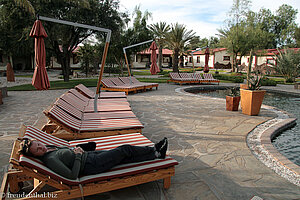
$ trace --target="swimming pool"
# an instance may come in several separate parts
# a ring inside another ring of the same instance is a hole
[[[280,152],[290,160],[296,164],[300,166],[300,108],[300,95],[291,95],[276,93],[267,92],[264,99],[263,104],[275,107],[279,109],[284,110],[294,115],[297,119],[297,124],[292,128],[285,131],[273,139],[272,143]],[[198,87],[188,88],[184,91],[195,94],[199,94],[212,97],[225,98],[230,92],[229,87],[220,86],[218,87]]]

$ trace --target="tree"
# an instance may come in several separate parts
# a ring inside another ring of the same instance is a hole
[[[82,7],[75,1],[65,0],[63,1],[55,0],[55,2],[49,2],[47,1],[41,4],[37,0],[33,4],[37,11],[49,17],[85,24],[87,24],[99,27],[104,27],[112,30],[112,31],[116,30],[122,21],[118,9],[118,2],[109,0],[88,0],[89,4],[89,7]],[[94,33],[104,37],[103,33],[96,32],[92,30],[85,29],[64,25],[46,22],[44,25],[49,37],[48,38],[49,44],[46,46],[55,53],[58,60],[62,67],[64,81],[69,81],[70,67],[70,58],[74,49],[85,39]]]
[[[160,68],[161,72],[162,70],[162,58],[163,60],[162,50],[164,46],[166,43],[166,36],[170,29],[170,26],[165,23],[167,22],[158,22],[160,23],[152,24],[149,27],[149,28],[152,32],[158,45],[159,52],[158,57],[158,64]]]
[[[119,1],[109,0],[54,0],[50,1],[42,0],[14,0],[18,2],[30,2],[33,8],[35,13],[41,13],[45,16],[57,19],[61,19],[74,22],[112,29],[112,32],[122,27],[122,13],[118,13]],[[44,41],[46,42],[47,54],[54,52],[60,65],[61,63],[64,79],[64,81],[68,81],[70,72],[70,59],[72,55],[72,51],[85,39],[94,33],[100,35],[100,38],[104,38],[103,33],[99,33],[91,30],[53,23],[51,22],[44,22],[43,24],[48,35],[48,38]],[[32,22],[24,24],[25,27],[17,27],[18,30],[27,30],[28,35],[35,17],[33,14],[25,10],[21,11],[17,16],[21,14],[29,15],[28,19]],[[5,0],[1,0],[1,2],[5,2],[4,7],[8,7],[11,3],[11,1]],[[26,5],[30,5],[25,3],[26,4],[17,4],[26,8]],[[16,22],[17,17],[12,15],[12,17]],[[14,8],[21,8],[19,7],[14,4]],[[25,19],[24,22],[28,22]]]
[[[112,65],[117,64],[120,68],[123,76],[123,67],[125,64],[123,49],[124,47],[142,42],[149,40],[153,37],[151,31],[147,28],[147,24],[148,18],[152,15],[147,10],[143,13],[137,5],[132,17],[134,22],[133,26],[126,29],[125,24],[127,24],[130,20],[127,14],[123,14],[122,17],[124,23],[122,25],[124,26],[119,26],[119,29],[112,34],[112,41],[110,46],[110,50],[114,54],[108,54],[108,63]],[[149,47],[149,43],[144,45],[139,46],[132,48],[126,49],[127,58],[128,56],[130,62],[131,55],[135,54],[135,53],[145,49],[145,48]]]
[[[172,48],[174,53],[173,52],[174,57],[173,62],[173,72],[178,72],[178,65],[179,61],[178,59],[180,51],[183,50],[183,49],[188,42],[193,38],[195,33],[194,34],[193,30],[187,30],[185,26],[186,25],[176,23],[171,25],[171,29],[169,33],[167,35],[167,40],[166,40],[170,48]]]
[[[237,57],[243,46],[245,39],[243,35],[245,28],[245,23],[244,23],[247,17],[246,17],[249,10],[250,4],[251,2],[248,0],[233,0],[233,5],[229,13],[229,19],[227,19],[227,23],[225,28],[221,29],[218,30],[220,34],[219,35],[221,38],[221,44],[228,49],[228,51],[232,53],[233,57],[232,69],[233,73],[237,68]]]
[[[15,57],[22,57],[26,61],[25,66],[23,64],[22,69],[27,68],[31,69],[32,65],[31,60],[34,50],[33,43],[29,39],[29,34],[31,27],[28,25],[32,26],[33,19],[29,13],[25,13],[21,8],[15,5],[14,1],[4,0],[0,0],[0,51],[9,56],[11,63],[16,70],[16,63],[13,63]]]
[[[274,54],[273,59],[276,60],[276,64],[272,64],[272,66],[275,70],[277,73],[281,74],[284,78],[286,83],[289,82],[295,82],[295,79],[299,76],[300,72],[300,52],[293,49],[284,49],[284,51],[282,51],[278,49],[276,54]]]
[[[263,31],[269,32],[270,36],[272,39],[272,43],[269,44],[268,48],[275,48],[285,46],[291,46],[295,45],[294,35],[296,30],[297,25],[295,21],[298,11],[297,9],[293,9],[293,7],[285,4],[282,4],[276,11],[274,15],[269,9],[262,9],[257,13],[255,13],[256,21],[257,24],[261,24],[260,25]]]
[[[294,37],[296,41],[296,47],[298,47],[299,49],[300,45],[300,27],[297,27],[295,31]]]
[[[275,32],[277,44],[280,47],[287,45],[293,44],[294,43],[293,38],[295,31],[295,30],[297,26],[295,22],[298,11],[291,6],[290,6],[286,4],[282,4],[276,12],[275,22],[276,22],[275,28]]]

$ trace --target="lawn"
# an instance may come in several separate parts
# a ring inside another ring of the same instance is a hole
[[[77,79],[75,80],[70,80],[69,82],[59,81],[50,81],[50,86],[51,84],[50,90],[64,89],[68,89],[73,88],[77,85],[79,84],[83,84],[88,87],[96,87],[98,79]],[[22,85],[10,87],[9,86],[8,91],[28,91],[37,90],[30,84],[24,84],[26,85]]]

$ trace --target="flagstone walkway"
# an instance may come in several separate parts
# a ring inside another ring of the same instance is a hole
[[[289,182],[271,170],[258,160],[249,149],[246,143],[246,134],[259,124],[276,116],[276,114],[263,108],[259,116],[244,116],[241,111],[235,112],[225,111],[225,100],[200,96],[193,96],[174,91],[181,86],[170,84],[160,84],[159,89],[148,92],[129,95],[128,99],[133,111],[144,125],[143,134],[154,142],[168,136],[170,145],[168,154],[178,160],[179,164],[176,168],[176,173],[172,180],[171,187],[167,190],[163,189],[161,180],[94,196],[85,199],[126,200],[160,200],[183,200],[205,199],[212,200],[216,199],[233,200],[250,199],[254,196],[258,196],[264,199],[300,199],[300,192],[299,187]],[[4,172],[8,165],[8,161],[13,140],[17,137],[19,127],[23,123],[40,127],[46,120],[41,112],[67,90],[15,92],[9,92],[8,97],[4,98],[4,104],[0,106],[0,177],[2,178]]]

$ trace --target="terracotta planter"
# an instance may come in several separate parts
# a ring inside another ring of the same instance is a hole
[[[240,96],[233,97],[231,96],[226,96],[226,110],[229,111],[238,111],[239,104],[240,100]]]
[[[266,92],[265,90],[253,90],[240,89],[241,101],[242,113],[253,116],[251,115],[258,115],[260,111],[261,106]]]
[[[249,89],[247,84],[240,84],[240,89]]]

